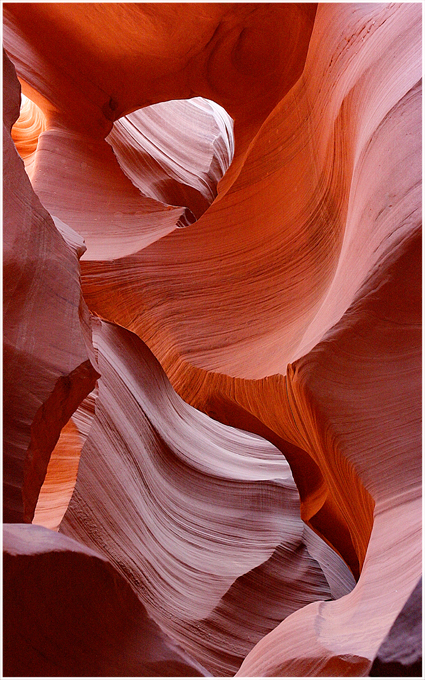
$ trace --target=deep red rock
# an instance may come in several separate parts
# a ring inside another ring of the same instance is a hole
[[[3,293],[4,365],[4,454],[3,483],[4,519],[8,522],[31,521],[50,457],[61,430],[79,404],[93,388],[98,375],[91,342],[88,312],[81,294],[78,259],[85,250],[81,237],[63,224],[60,232],[34,192],[10,136],[10,127],[19,113],[20,88],[13,66],[5,55],[4,62],[4,96],[6,112],[3,143],[4,159],[3,167],[5,188],[3,205],[4,265]]]
[[[201,668],[170,641],[152,620],[127,583],[103,556],[71,539],[42,527],[15,524],[5,525],[3,535],[3,578],[4,590],[3,613],[3,669],[6,676],[37,677],[200,676],[204,674]]]

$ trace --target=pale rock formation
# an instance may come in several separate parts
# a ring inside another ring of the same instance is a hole
[[[198,219],[218,195],[216,187],[231,163],[234,153],[232,120],[225,110],[214,102],[198,97],[188,100],[165,102],[136,111],[116,121],[110,133],[106,139],[113,149],[121,168],[133,183],[145,195],[167,204],[187,206]]]
[[[95,260],[114,260],[141,249],[172,231],[178,226],[185,226],[195,219],[188,208],[173,208],[141,195],[138,190],[122,172],[111,148],[104,140],[95,140],[83,134],[65,130],[48,130],[40,136],[32,177],[33,188],[49,212],[79,231],[85,240],[87,250],[83,257]],[[68,186],[67,192],[59,191],[62,186]]]
[[[348,593],[355,583],[343,563],[325,544],[316,547],[299,517],[298,494],[288,465],[274,445],[254,435],[221,425],[184,403],[175,393],[157,361],[143,343],[129,331],[94,320],[93,335],[101,375],[94,423],[82,452],[76,489],[59,530],[106,555],[131,584],[153,618],[209,670],[219,675],[233,674],[255,642],[292,611],[316,599],[333,597],[325,573],[338,592]],[[310,557],[307,546],[310,541],[325,571]],[[253,599],[251,616],[244,612]],[[258,583],[265,592],[259,601]],[[272,587],[274,596],[266,597]]]

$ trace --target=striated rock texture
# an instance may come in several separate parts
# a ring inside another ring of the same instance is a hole
[[[409,599],[421,575],[421,137],[421,5],[412,3],[26,3],[4,4],[4,59],[5,185],[5,520],[18,523],[34,521],[52,529],[46,552],[52,564],[64,533],[98,554],[99,581],[106,570],[128,586],[141,613],[134,621],[134,667],[116,660],[111,646],[101,669],[107,674],[151,674],[145,654],[160,630],[183,649],[190,673],[267,677],[360,676],[418,668],[416,636],[419,614]],[[78,673],[63,665],[63,653],[49,622],[61,606],[54,593],[36,629],[45,630],[54,667]],[[75,592],[84,593],[85,569],[71,581]],[[33,645],[35,613],[27,616],[29,646]],[[93,644],[100,650],[109,636],[106,627]],[[22,535],[22,553],[31,554],[30,535]],[[19,116],[20,90],[14,67],[27,97]],[[166,676],[184,669],[160,666]],[[13,617],[10,631],[25,624]]]
[[[381,270],[377,270],[365,286],[366,290],[352,306],[341,321],[311,353],[292,367],[291,380],[296,400],[304,410],[327,425],[317,427],[318,449],[327,445],[328,463],[340,468],[338,452],[343,452],[342,464],[346,464],[345,479],[349,479],[351,465],[360,470],[368,489],[375,499],[374,522],[363,568],[357,586],[349,595],[332,603],[318,602],[297,612],[264,638],[245,660],[240,670],[241,676],[299,675],[307,669],[310,675],[338,675],[365,674],[382,641],[382,630],[388,631],[409,595],[421,569],[421,514],[419,429],[420,411],[417,395],[420,390],[420,273],[421,239],[415,235],[404,242],[396,252],[389,255]],[[311,394],[315,395],[314,404],[309,404]],[[333,462],[328,453],[335,450]],[[374,320],[373,328],[368,324],[369,318]],[[379,349],[380,365],[375,359]],[[360,412],[369,414],[359,420]],[[404,454],[396,456],[400,446]],[[374,447],[369,447],[373,436]]]
[[[232,161],[234,153],[233,136],[233,121],[223,108],[211,101],[199,97],[188,100],[165,102],[136,111],[116,121],[106,140],[111,145],[121,167],[132,182],[144,194],[168,204],[187,206],[198,219],[213,201],[217,194],[216,187]]]

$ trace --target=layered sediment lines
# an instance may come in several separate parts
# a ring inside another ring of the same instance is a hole
[[[369,660],[374,658],[383,639],[382,632],[388,631],[408,598],[421,572],[421,485],[420,406],[417,397],[420,387],[421,340],[420,325],[421,267],[421,239],[418,232],[407,239],[370,278],[359,297],[340,322],[312,352],[294,365],[291,371],[292,390],[298,407],[310,412],[319,424],[318,443],[327,456],[325,464],[336,467],[337,459],[332,460],[331,451],[342,451],[347,465],[354,464],[375,502],[374,523],[362,572],[356,587],[349,595],[332,603],[315,603],[293,615],[262,640],[246,659],[240,670],[240,676],[319,675],[362,675],[370,667]],[[367,636],[363,628],[367,620]]]
[[[366,675],[417,583],[421,569],[420,347],[421,61],[421,7],[416,4],[54,4],[5,5],[4,42],[27,95],[39,106],[46,120],[27,177],[7,130],[6,161],[10,191],[6,240],[8,269],[6,342],[9,467],[5,467],[10,521],[31,521],[49,458],[52,462],[36,508],[42,522],[61,529],[111,562],[158,624],[210,673],[247,676]],[[6,59],[5,121],[9,131],[19,114],[19,86]],[[79,392],[61,412],[55,386],[61,375]],[[96,402],[83,402],[100,372]],[[83,384],[73,377],[82,365],[91,375]],[[13,134],[24,157],[26,147],[17,127]],[[35,142],[30,125],[27,148]]]
[[[188,100],[164,102],[133,112],[115,122],[107,140],[112,147],[122,169],[137,188],[145,195],[168,204],[188,207],[196,218],[200,217],[217,196],[217,185],[230,165],[234,155],[233,122],[225,110],[214,102],[198,97]]]

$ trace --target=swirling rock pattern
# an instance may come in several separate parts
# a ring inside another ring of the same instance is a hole
[[[8,276],[6,357],[8,463],[6,469],[8,521],[39,521],[93,548],[113,565],[160,627],[210,673],[249,676],[366,676],[397,628],[394,624],[417,583],[421,569],[420,347],[421,59],[421,13],[419,4],[198,3],[29,4],[4,6],[4,40],[26,95],[41,108],[45,129],[39,136],[23,115],[12,134],[23,157],[38,142],[25,171],[8,134],[19,115],[19,87],[10,61],[4,61],[8,233],[6,264],[19,262],[23,282],[38,265],[41,283],[14,296],[15,275]],[[62,411],[55,384],[84,364],[91,380],[74,380],[79,392]],[[37,221],[40,210],[50,238],[29,250],[42,232],[22,227],[21,214]],[[73,303],[70,316],[52,309],[50,291]],[[50,276],[45,261],[64,267],[63,276]],[[36,322],[28,325],[28,303],[37,300]],[[418,616],[402,617],[405,639]],[[58,346],[72,361],[58,362]]]
[[[11,132],[13,141],[19,154],[24,161],[26,171],[31,180],[33,175],[35,156],[35,152],[37,148],[39,136],[45,130],[46,126],[45,116],[38,106],[24,95],[21,95],[22,101],[19,118],[14,124]]]
[[[187,206],[198,219],[217,196],[216,186],[228,168],[234,156],[233,135],[233,121],[224,109],[213,102],[198,97],[189,100],[165,102],[132,113],[116,121],[106,140],[112,147],[122,169],[137,188],[144,194],[167,204]]]
[[[332,603],[316,603],[295,613],[261,641],[245,660],[240,670],[242,676],[260,676],[307,673],[311,675],[345,675],[366,673],[382,641],[382,631],[390,628],[411,592],[421,568],[421,502],[420,407],[416,397],[419,391],[421,346],[420,333],[420,274],[421,238],[414,233],[400,245],[372,275],[358,298],[340,322],[312,352],[294,365],[291,376],[296,403],[318,423],[316,452],[326,449],[328,453],[327,464],[339,469],[345,480],[349,477],[349,463],[358,471],[376,502],[373,527],[362,572],[356,587],[349,595]],[[344,453],[340,462],[328,456],[331,450]],[[388,583],[391,583],[391,606],[388,605]],[[367,637],[361,623],[367,617]],[[404,455],[398,457],[395,452],[402,446]],[[369,418],[358,418],[365,408]],[[375,361],[377,350],[380,357],[380,365]]]
[[[318,562],[324,562],[325,575],[307,550],[306,528],[299,518],[298,494],[288,465],[275,446],[256,436],[221,425],[186,404],[176,395],[155,358],[138,338],[124,329],[98,322],[94,326],[94,341],[101,373],[95,419],[82,453],[77,484],[60,531],[104,553],[132,584],[152,617],[210,670],[219,675],[233,674],[256,641],[294,610],[313,600],[333,597],[325,573],[333,568],[345,593],[355,584],[340,559],[325,544]],[[253,600],[252,615],[241,616],[241,607],[248,611]]]

